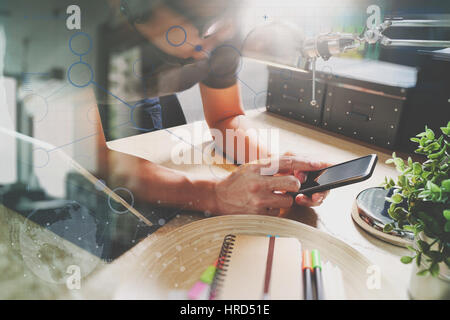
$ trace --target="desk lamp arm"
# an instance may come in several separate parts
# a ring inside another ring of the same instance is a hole
[[[378,43],[385,47],[450,47],[450,41],[446,40],[426,40],[404,39],[391,39],[385,36],[383,32],[392,27],[450,27],[450,20],[411,20],[396,19],[392,20],[386,20],[378,26],[367,30],[361,35],[346,33],[331,33],[320,35],[316,37],[305,40],[302,52],[302,56],[308,60],[312,64],[313,76],[313,88],[311,105],[316,105],[315,94],[315,62],[318,57],[328,60],[332,56],[357,48],[363,43],[373,44]]]
[[[346,33],[333,33],[323,34],[313,38],[307,39],[303,45],[302,56],[308,59],[312,59],[320,57],[327,61],[332,56],[357,48],[360,44],[365,43],[372,44],[379,43],[383,46],[390,47],[398,46],[445,47],[450,47],[450,40],[427,40],[405,39],[391,39],[385,36],[383,32],[392,27],[450,27],[450,20],[404,20],[395,19],[393,20],[386,20],[378,26],[367,30],[361,35]]]
[[[408,47],[418,47],[416,46],[425,47],[450,47],[450,41],[446,40],[427,40],[405,39],[391,39],[385,36],[383,32],[392,27],[450,27],[450,20],[402,20],[395,19],[393,20],[386,20],[377,27],[365,31],[364,35],[360,38],[361,42],[366,42],[370,44],[379,42],[382,46],[389,47],[397,46]]]

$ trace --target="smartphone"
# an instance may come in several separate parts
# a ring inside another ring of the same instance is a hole
[[[372,154],[366,156],[328,167],[317,171],[307,172],[307,179],[301,186],[300,190],[296,193],[291,193],[294,195],[301,194],[312,195],[313,193],[320,192],[359,182],[369,179],[374,171],[377,160],[377,154]]]

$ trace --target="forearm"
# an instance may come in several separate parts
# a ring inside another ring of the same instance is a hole
[[[215,181],[187,176],[183,173],[151,163],[147,163],[146,168],[142,173],[141,180],[141,184],[146,187],[141,196],[151,202],[166,206],[173,206],[189,210],[216,212],[215,193]]]
[[[268,150],[264,143],[258,140],[258,132],[250,127],[246,119],[240,96],[240,92],[238,84],[232,86],[224,89],[215,89],[200,83],[200,90],[204,108],[205,118],[210,128],[218,130],[221,133],[217,137],[212,130],[213,137],[218,148],[226,154],[228,158],[240,163],[245,163],[269,156]]]
[[[257,131],[248,129],[251,129],[245,116],[233,116],[235,117],[228,118],[214,124],[214,128],[220,130],[223,138],[221,140],[216,139],[215,142],[220,149],[230,158],[234,160],[238,163],[248,163],[263,158],[271,156],[265,143],[267,141],[262,141],[258,140]]]
[[[216,212],[215,191],[215,187],[216,181],[211,180],[191,178],[183,173],[150,162],[146,160],[110,150],[108,155],[110,162],[107,184],[112,189],[119,187],[126,188],[131,191],[134,197],[142,201],[153,203],[163,206],[183,208],[189,210]]]

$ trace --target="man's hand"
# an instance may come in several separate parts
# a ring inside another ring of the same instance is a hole
[[[214,48],[218,44],[231,37],[235,31],[230,21],[224,21],[219,25],[209,34],[202,35],[197,28],[184,17],[165,6],[161,4],[153,13],[149,20],[142,24],[136,24],[135,27],[140,33],[154,44],[161,50],[173,56],[186,59],[188,58],[201,59],[205,59]],[[169,31],[173,26],[177,26],[170,31]],[[195,49],[200,47],[201,50]]]
[[[323,201],[328,195],[330,191],[323,191],[325,192],[315,193],[310,197],[304,194],[300,194],[295,197],[295,203],[302,206],[313,207],[321,205]],[[301,183],[305,182],[307,178],[307,173],[308,172],[296,169],[293,174],[299,179]],[[303,158],[305,162],[314,160],[308,160],[304,157],[298,156],[291,152],[286,152],[283,156]],[[318,162],[318,170],[325,168],[332,165],[331,163],[323,162]]]
[[[325,198],[329,195],[329,191],[323,191],[325,192],[315,193],[310,197],[307,196],[303,194],[300,194],[296,196],[295,201],[298,205],[310,207],[320,206]]]
[[[216,194],[216,211],[220,214],[253,214],[278,215],[281,208],[289,208],[293,205],[294,201],[293,197],[285,192],[297,192],[300,188],[301,184],[301,180],[305,172],[318,170],[327,166],[326,163],[308,160],[293,156],[283,156],[277,159],[267,159],[261,160],[257,163],[246,164],[242,166],[223,180],[217,183],[215,188]],[[322,202],[327,193],[319,193],[313,195],[312,199],[298,195],[296,198],[296,202],[301,205],[313,206],[318,205]],[[267,172],[273,171],[276,167],[276,175],[267,175]]]

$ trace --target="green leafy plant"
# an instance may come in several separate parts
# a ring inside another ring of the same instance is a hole
[[[425,131],[410,139],[419,145],[415,152],[427,157],[423,163],[413,161],[410,156],[406,161],[393,154],[392,159],[387,160],[386,163],[393,163],[400,174],[395,182],[393,178],[385,178],[384,186],[387,190],[393,188],[393,195],[385,199],[391,203],[388,212],[395,222],[385,226],[384,231],[389,233],[394,229],[402,229],[414,232],[417,248],[407,247],[413,252],[413,256],[403,256],[400,260],[404,263],[411,263],[415,260],[419,268],[422,261],[427,261],[428,269],[419,270],[418,275],[425,275],[429,273],[433,276],[439,275],[439,265],[442,261],[450,268],[450,206],[449,202],[450,188],[449,168],[450,164],[450,145],[449,141],[450,133],[450,121],[446,127],[441,127],[442,135],[438,138],[431,129],[425,127]],[[427,236],[422,238],[421,233]]]

